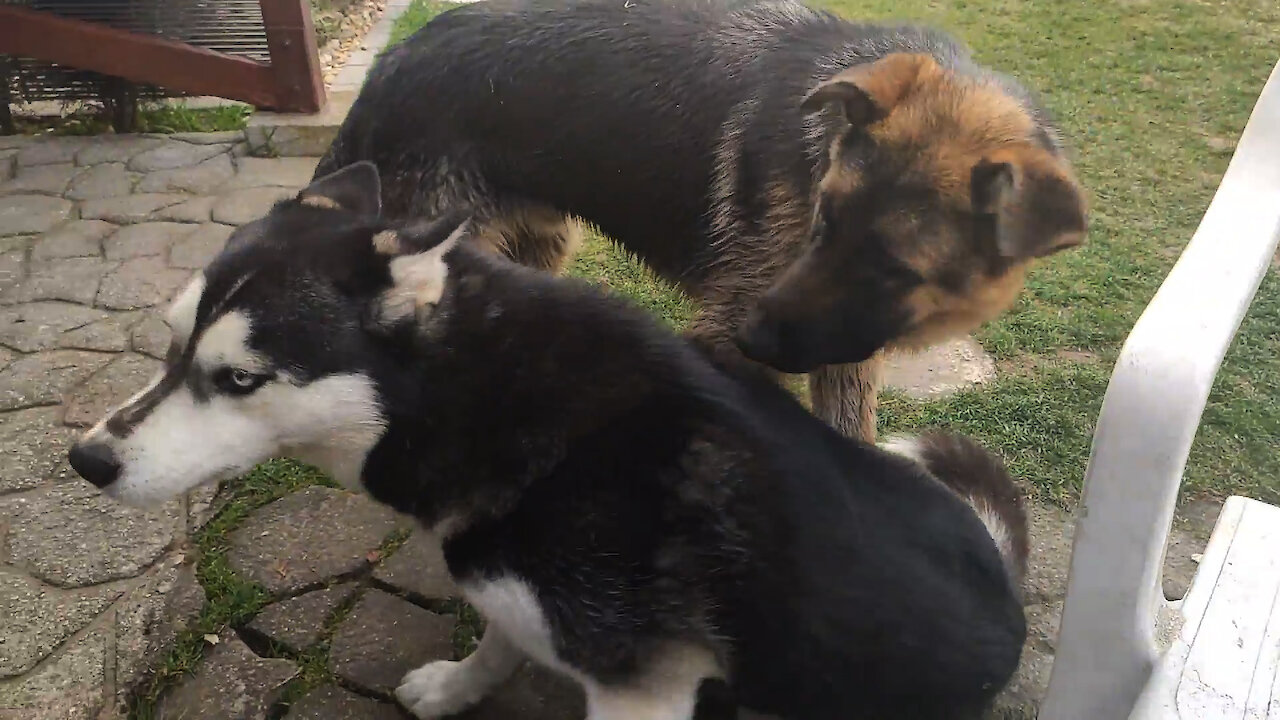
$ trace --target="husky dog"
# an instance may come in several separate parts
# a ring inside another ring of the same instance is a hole
[[[480,242],[532,267],[557,270],[580,240],[579,219],[595,226],[702,303],[689,334],[730,357],[746,357],[785,373],[808,373],[815,412],[846,434],[874,439],[878,349],[917,349],[972,330],[1013,304],[1032,261],[1084,241],[1086,204],[1052,122],[1017,82],[977,65],[964,47],[943,33],[920,27],[857,24],[788,0],[745,2],[708,0],[496,0],[449,10],[378,59],[318,170],[317,177],[359,160],[374,161],[383,175],[386,213],[395,218],[431,215],[462,205],[476,208]]]
[[[479,701],[528,657],[582,684],[591,720],[683,720],[691,717],[700,681],[722,680],[748,711],[801,720],[977,717],[1015,671],[1026,632],[1017,589],[1026,556],[1025,521],[1019,497],[1004,469],[973,442],[943,435],[895,441],[896,453],[842,437],[774,382],[718,364],[639,309],[584,283],[529,269],[471,245],[462,215],[394,224],[379,218],[377,169],[361,162],[323,178],[232,235],[227,247],[175,301],[168,315],[174,340],[163,372],[153,383],[87,432],[69,453],[74,470],[106,493],[128,503],[154,503],[282,454],[311,462],[440,535],[451,575],[489,624],[476,653],[459,662],[434,662],[407,674],[395,694],[419,719],[445,717]]]

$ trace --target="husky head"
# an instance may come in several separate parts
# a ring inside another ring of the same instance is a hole
[[[1020,293],[1031,261],[1083,243],[1087,225],[1084,195],[1043,118],[995,77],[968,77],[941,67],[931,56],[901,53],[849,68],[815,86],[800,106],[830,142],[813,195],[810,241],[805,251],[761,299],[740,330],[738,344],[747,356],[786,372],[806,372],[820,365],[863,361],[882,347],[919,348],[969,331],[1008,308]]]
[[[155,505],[207,481],[237,476],[271,457],[286,456],[312,463],[347,485],[357,485],[364,459],[382,435],[386,424],[377,379],[395,371],[377,346],[386,340],[369,321],[372,312],[401,312],[406,300],[393,294],[396,273],[416,273],[411,308],[431,299],[418,296],[443,285],[443,255],[463,232],[463,218],[454,215],[419,229],[416,239],[435,249],[395,259],[404,237],[381,224],[378,173],[371,163],[358,163],[326,176],[233,234],[223,252],[178,295],[165,315],[173,336],[163,370],[152,382],[85,433],[69,452],[69,461],[78,474],[116,499],[134,505]]]

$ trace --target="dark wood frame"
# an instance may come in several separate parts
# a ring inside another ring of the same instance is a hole
[[[243,101],[260,108],[286,112],[315,113],[323,108],[325,97],[314,31],[306,0],[260,0],[271,60],[268,65],[147,34],[131,32],[12,5],[0,5],[0,54],[28,57],[183,92]]]

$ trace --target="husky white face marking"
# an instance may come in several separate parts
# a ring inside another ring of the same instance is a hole
[[[246,370],[252,372],[259,372],[266,368],[266,364],[260,356],[251,349],[250,342],[252,327],[248,316],[238,311],[232,311],[220,317],[201,334],[196,345],[194,357],[196,363],[208,372],[222,366]]]
[[[379,405],[373,381],[363,374],[343,374],[329,376],[305,385],[280,384],[285,390],[278,399],[281,407],[276,409],[294,417],[284,417],[279,441],[283,454],[319,467],[348,489],[359,489],[361,472],[366,456],[383,434],[387,423]]]
[[[390,271],[394,286],[382,295],[381,316],[384,321],[394,322],[415,316],[420,310],[433,308],[442,297],[446,283],[448,268],[444,261],[445,254],[464,236],[468,223],[463,223],[438,245],[422,253],[394,258],[390,263]]]
[[[194,329],[199,303],[204,291],[206,284],[205,276],[201,273],[196,276],[174,300],[166,315],[166,322],[171,329],[173,342],[180,348],[184,347],[189,340]]]
[[[201,402],[186,384],[177,385],[126,437],[108,439],[122,466],[119,478],[104,490],[115,499],[125,503],[145,506],[159,504],[202,483],[238,476],[271,457],[288,456],[314,463],[346,485],[356,486],[365,457],[377,442],[385,426],[372,380],[360,374],[331,375],[303,385],[280,381],[270,382],[249,395],[239,396],[215,393]]]
[[[153,382],[89,431],[83,441],[107,444],[120,464],[119,476],[103,491],[123,503],[147,506],[159,504],[202,483],[236,476],[273,457],[290,456],[320,467],[346,486],[357,487],[365,458],[386,428],[373,381],[362,373],[334,374],[306,383],[273,369],[267,359],[252,347],[252,324],[248,315],[238,310],[224,313],[196,336],[190,363],[171,364]],[[186,308],[197,305],[202,282],[193,284],[170,317],[181,326],[192,321]],[[237,386],[238,375],[250,382]]]
[[[107,436],[106,425],[109,419],[122,409],[135,405],[146,395],[156,389],[165,378],[165,370],[160,370],[147,385],[120,404],[112,408],[91,428],[81,435],[82,442],[97,441],[103,441]]]

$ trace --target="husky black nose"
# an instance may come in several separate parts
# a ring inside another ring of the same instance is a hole
[[[83,478],[98,488],[105,488],[117,479],[121,467],[113,452],[106,444],[90,442],[91,443],[78,443],[68,452],[68,459],[73,469]]]

